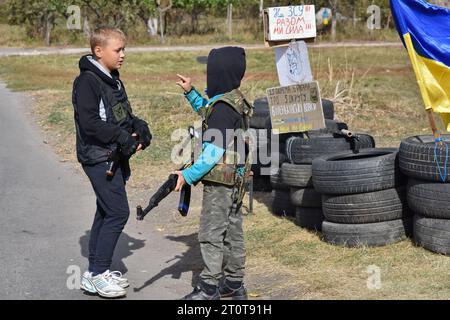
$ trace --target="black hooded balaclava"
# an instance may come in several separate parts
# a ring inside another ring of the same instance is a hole
[[[239,47],[225,47],[218,49],[213,49],[209,54],[207,66],[207,95],[211,98],[217,95],[227,93],[241,86],[241,82],[245,74],[246,68],[246,54],[244,49]]]

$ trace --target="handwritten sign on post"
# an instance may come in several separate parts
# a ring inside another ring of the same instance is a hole
[[[306,5],[302,6],[273,7],[268,9],[268,41],[280,41],[296,39],[307,39],[316,37],[316,28],[315,5]]]
[[[325,123],[318,81],[308,83],[281,87],[271,88],[267,89],[267,93],[270,110],[271,121],[273,130],[277,130],[281,134],[295,132],[303,132],[325,128]]]

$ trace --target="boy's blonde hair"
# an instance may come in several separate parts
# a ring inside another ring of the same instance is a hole
[[[90,41],[91,50],[94,55],[94,51],[96,46],[100,46],[102,47],[107,45],[108,40],[113,39],[111,38],[123,40],[124,42],[126,41],[126,37],[124,33],[119,29],[114,27],[100,27],[96,29],[95,29],[91,36]]]

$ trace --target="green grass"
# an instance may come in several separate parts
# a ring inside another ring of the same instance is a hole
[[[247,217],[245,226],[247,242],[249,281],[258,295],[282,296],[289,292],[284,298],[317,299],[414,299],[423,298],[436,299],[447,298],[450,293],[448,282],[449,259],[413,246],[409,240],[381,248],[348,249],[329,245],[320,240],[320,235],[300,229],[290,221],[272,216],[264,203],[268,203],[267,195],[260,195],[254,215]],[[354,48],[350,49],[319,49],[309,50],[314,76],[319,80],[323,97],[336,99],[337,117],[348,122],[350,129],[373,134],[380,146],[398,146],[401,140],[410,135],[430,132],[421,97],[406,53],[403,48]],[[152,178],[165,176],[175,166],[168,161],[174,143],[170,138],[175,129],[185,127],[196,119],[175,83],[177,73],[193,76],[196,87],[205,88],[205,66],[196,63],[195,58],[208,53],[176,52],[178,53],[128,54],[125,66],[121,72],[135,113],[149,122],[155,139],[150,150],[140,154],[133,159],[135,174],[130,186],[141,188]],[[24,91],[35,98],[35,115],[49,141],[61,157],[75,161],[73,117],[71,103],[72,81],[78,73],[77,67],[79,56],[43,56],[34,58],[8,57],[0,60],[0,76],[12,90]],[[248,51],[248,70],[242,88],[250,100],[263,95],[268,87],[278,86],[272,50]],[[382,288],[378,290],[367,289],[367,267],[375,265],[381,269]],[[196,218],[187,226],[183,221],[183,228],[196,228]]]
[[[289,219],[276,217],[268,213],[266,206],[258,203],[254,215],[247,217],[245,228],[247,240],[247,249],[252,261],[258,261],[259,265],[251,265],[251,272],[260,275],[267,274],[267,269],[285,275],[274,284],[275,290],[290,292],[296,288],[293,298],[324,299],[446,299],[449,293],[448,282],[449,277],[447,270],[450,264],[450,258],[435,254],[414,246],[409,239],[392,245],[376,248],[346,248],[330,245],[321,241],[320,234],[299,228]],[[368,288],[368,281],[371,274],[367,271],[370,266],[377,266],[380,270],[381,288],[376,290]],[[260,288],[263,293],[274,289]],[[258,198],[267,196],[263,194],[257,194]]]

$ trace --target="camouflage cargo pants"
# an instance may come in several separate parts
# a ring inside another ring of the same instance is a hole
[[[220,185],[205,184],[203,194],[203,204],[200,224],[199,237],[201,252],[204,264],[204,268],[200,276],[200,280],[210,285],[218,285],[223,275],[228,281],[242,282],[244,277],[245,261],[245,252],[243,228],[243,217],[240,209],[236,211],[233,207],[233,200],[236,189]]]

